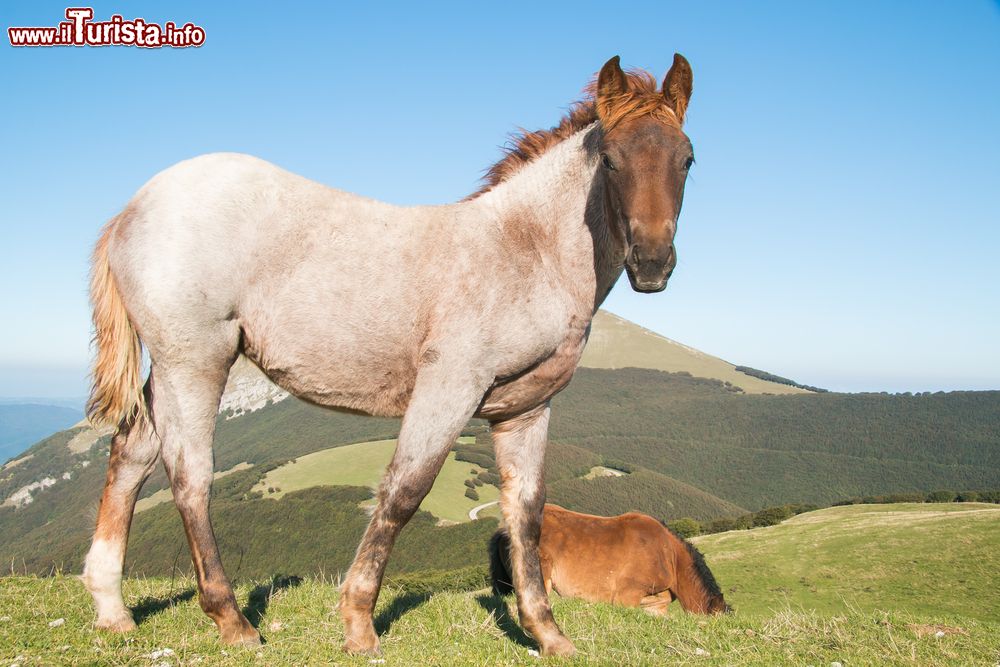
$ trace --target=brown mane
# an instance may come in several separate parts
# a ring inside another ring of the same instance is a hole
[[[669,105],[654,76],[646,70],[630,70],[626,75],[628,90],[624,93],[604,101],[599,110],[597,102],[597,79],[596,75],[584,90],[584,99],[574,103],[556,126],[546,130],[529,131],[525,130],[512,136],[508,145],[503,148],[504,156],[488,169],[483,179],[483,186],[466,199],[472,199],[490,190],[509,178],[523,167],[572,135],[599,120],[605,133],[625,120],[650,115],[679,129],[682,123]]]

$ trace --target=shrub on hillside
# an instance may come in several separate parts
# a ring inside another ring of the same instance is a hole
[[[750,367],[744,366],[736,366],[735,370],[750,376],[763,380],[805,389],[819,393],[825,393],[829,391],[822,388],[801,384],[792,380]],[[730,385],[727,381],[725,384]]]
[[[677,519],[666,523],[667,527],[676,534],[685,539],[699,535],[702,532],[700,523],[694,519],[686,517],[685,518]]]
[[[937,503],[945,503],[954,502],[958,496],[954,491],[946,490],[937,490],[927,494],[926,498],[926,502]]]
[[[924,502],[924,494],[919,492],[910,492],[908,493],[895,493],[884,496],[884,503],[915,503]]]
[[[739,517],[735,520],[735,528],[742,530],[749,529],[753,527],[753,514],[746,514]]]
[[[710,522],[706,528],[705,526],[705,532],[710,533],[715,533],[731,531],[737,529],[737,520],[730,518],[719,518]]]
[[[759,527],[776,525],[791,517],[794,514],[788,506],[779,506],[767,508],[753,514],[752,523],[753,527]]]
[[[476,464],[483,468],[494,468],[496,464],[493,458],[478,452],[461,449],[456,449],[455,454],[456,461],[466,462]]]
[[[979,494],[974,491],[963,491],[958,494],[957,499],[958,502],[975,502],[979,501]]]
[[[480,500],[479,494],[472,488],[467,488],[464,495],[468,498],[472,500],[476,501]]]
[[[978,492],[979,502],[990,503],[1000,503],[1000,490],[992,490],[990,491],[982,491]]]
[[[784,506],[790,511],[791,515],[796,515],[817,510],[820,509],[820,505],[812,504],[795,503]]]
[[[483,483],[495,486],[499,488],[500,484],[500,479],[499,475],[493,472],[486,470],[478,473],[478,479],[482,481]]]

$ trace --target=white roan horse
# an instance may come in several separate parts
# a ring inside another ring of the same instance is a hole
[[[254,158],[235,154],[211,154],[179,163],[151,179],[105,228],[94,252],[91,290],[97,352],[88,414],[95,423],[118,424],[93,541],[82,576],[95,601],[98,628],[123,632],[136,627],[120,591],[125,552],[136,496],[159,456],[163,461],[190,545],[202,609],[215,621],[225,643],[257,644],[260,636],[240,611],[222,565],[208,514],[216,414],[231,365],[243,353],[275,383],[306,401],[332,409],[403,418],[398,446],[378,491],[378,504],[342,587],[340,606],[348,652],[378,652],[379,642],[371,617],[395,537],[424,499],[460,431],[473,415],[490,420],[501,481],[501,507],[510,538],[512,567],[521,622],[546,655],[570,655],[575,649],[554,622],[539,568],[538,541],[545,494],[543,472],[550,399],[569,382],[585,345],[592,317],[625,267],[634,290],[662,291],[675,265],[674,236],[693,148],[681,128],[692,87],[692,69],[678,54],[661,88],[647,72],[623,72],[616,57],[606,63],[585,98],[552,130],[525,134],[489,173],[484,189],[464,201],[444,206],[398,207],[328,188]],[[140,339],[148,351],[152,370],[143,384]]]

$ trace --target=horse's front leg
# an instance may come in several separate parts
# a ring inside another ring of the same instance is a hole
[[[511,565],[521,624],[537,641],[544,655],[571,656],[576,652],[573,644],[562,633],[553,618],[540,563],[538,550],[545,498],[544,461],[550,408],[546,405],[515,418],[491,423],[497,464],[502,482],[500,504],[510,537]]]
[[[404,416],[397,448],[379,487],[376,508],[360,544],[354,561],[342,586],[339,607],[345,626],[344,650],[350,653],[378,653],[379,641],[374,629],[372,617],[388,558],[398,534],[413,515],[430,489],[457,437],[472,415],[493,378],[470,373],[469,368],[445,363],[442,357],[420,368],[409,405]]]

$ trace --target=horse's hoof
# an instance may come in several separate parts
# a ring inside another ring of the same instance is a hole
[[[253,627],[247,619],[241,614],[238,618],[229,620],[229,622],[219,623],[219,639],[227,646],[261,646],[260,633],[257,632],[257,628]]]
[[[262,644],[260,636],[256,629],[247,621],[244,619],[242,623],[233,627],[224,629],[220,629],[220,638],[223,644],[233,646],[237,646],[256,647]]]
[[[95,623],[95,628],[101,631],[115,633],[126,633],[135,630],[137,626],[130,614],[106,619],[98,619]]]
[[[261,646],[262,642],[259,634],[255,632],[252,634],[246,634],[233,637],[232,638],[223,640],[226,645],[234,646],[257,647]]]
[[[346,653],[352,655],[367,656],[376,657],[381,656],[381,651],[378,639],[376,638],[374,643],[368,642],[363,643],[355,640],[346,640],[341,649]]]
[[[576,653],[575,647],[571,641],[564,636],[560,636],[541,647],[541,655],[548,657],[573,657]]]
[[[373,626],[370,614],[350,612],[346,605],[341,604],[341,611],[343,615],[345,628],[345,641],[342,646],[343,652],[353,655],[381,656],[379,638]],[[341,601],[346,599],[342,594]]]

